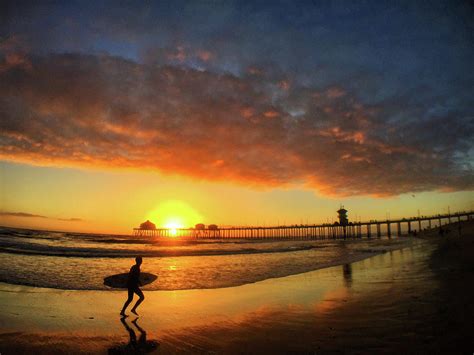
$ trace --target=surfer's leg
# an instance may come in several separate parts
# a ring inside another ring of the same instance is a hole
[[[125,315],[125,311],[128,306],[132,301],[133,300],[133,296],[134,290],[129,288],[128,291],[128,297],[120,313],[121,315]]]
[[[138,315],[136,311],[136,308],[142,303],[145,298],[145,297],[142,291],[137,287],[134,291],[139,297],[139,298],[134,306],[131,311],[133,313]]]

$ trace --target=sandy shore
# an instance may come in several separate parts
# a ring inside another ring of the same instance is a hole
[[[460,235],[457,224],[450,226],[451,233],[440,238],[436,230],[424,233],[418,242],[407,248],[389,252],[354,263],[237,287],[209,290],[169,291],[146,291],[146,300],[139,310],[141,315],[134,324],[134,316],[121,323],[118,313],[126,296],[125,292],[106,291],[65,291],[0,284],[0,354],[36,353],[43,354],[68,353],[131,353],[138,348],[138,353],[154,350],[158,353],[376,353],[472,353],[474,349],[473,333],[474,293],[471,286],[474,280],[474,222],[463,222]]]

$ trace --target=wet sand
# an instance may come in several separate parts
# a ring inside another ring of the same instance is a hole
[[[139,309],[140,317],[134,325],[130,316],[123,324],[118,314],[127,293],[123,291],[65,291],[0,284],[0,354],[36,353],[43,354],[68,353],[127,353],[151,351],[156,345],[156,353],[391,353],[472,353],[474,346],[473,335],[474,293],[471,286],[474,280],[474,222],[463,222],[460,235],[456,224],[451,225],[449,234],[442,237],[434,230],[421,235],[419,241],[407,248],[389,252],[353,263],[237,287],[208,290],[170,291],[151,291],[145,293],[146,299]]]

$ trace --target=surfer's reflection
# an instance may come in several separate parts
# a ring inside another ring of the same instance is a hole
[[[344,264],[343,267],[343,272],[344,282],[347,288],[350,288],[352,284],[352,268],[351,264]]]
[[[138,318],[131,322],[134,326],[139,332],[139,336],[138,340],[134,329],[127,322],[126,317],[121,318],[121,322],[129,334],[130,339],[128,344],[116,346],[109,349],[108,352],[110,354],[141,354],[148,353],[152,352],[157,349],[159,343],[155,341],[151,340],[147,340],[146,331],[138,325]]]

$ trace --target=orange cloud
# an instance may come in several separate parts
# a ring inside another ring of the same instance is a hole
[[[252,117],[255,113],[255,112],[252,108],[248,107],[246,107],[241,109],[241,113],[243,117],[248,119],[248,118]]]
[[[15,36],[11,36],[5,40],[0,43],[0,73],[8,70],[14,68],[22,68],[27,70],[31,69],[31,65],[30,61],[27,56],[27,49],[24,43],[19,37]]]
[[[278,85],[281,89],[285,90],[289,90],[290,86],[289,82],[285,80],[283,80],[279,82]]]
[[[331,87],[333,88],[329,88],[326,92],[327,97],[331,99],[339,98],[345,95],[345,91],[343,89],[336,87]]]
[[[352,195],[369,194],[378,196],[436,189],[473,189],[472,173],[458,169],[448,150],[441,151],[433,146],[430,133],[437,126],[420,130],[384,120],[384,116],[393,106],[367,106],[339,87],[321,90],[291,87],[284,98],[276,97],[274,91],[280,79],[269,76],[258,81],[252,78],[160,65],[139,64],[114,57],[65,54],[36,58],[29,67],[11,67],[0,73],[0,159],[44,165],[140,169],[154,169],[166,174],[179,174],[215,181],[228,181],[255,186],[305,185],[330,195]],[[184,58],[184,49],[178,47],[176,59]],[[449,146],[453,154],[457,148],[454,136]],[[469,130],[459,130],[460,134],[469,134]]]
[[[198,50],[197,53],[197,57],[201,59],[202,61],[206,62],[210,61],[213,57],[213,55],[210,51],[204,50]]]
[[[267,118],[275,118],[281,115],[276,111],[274,110],[270,110],[265,112],[264,111],[264,116]]]

